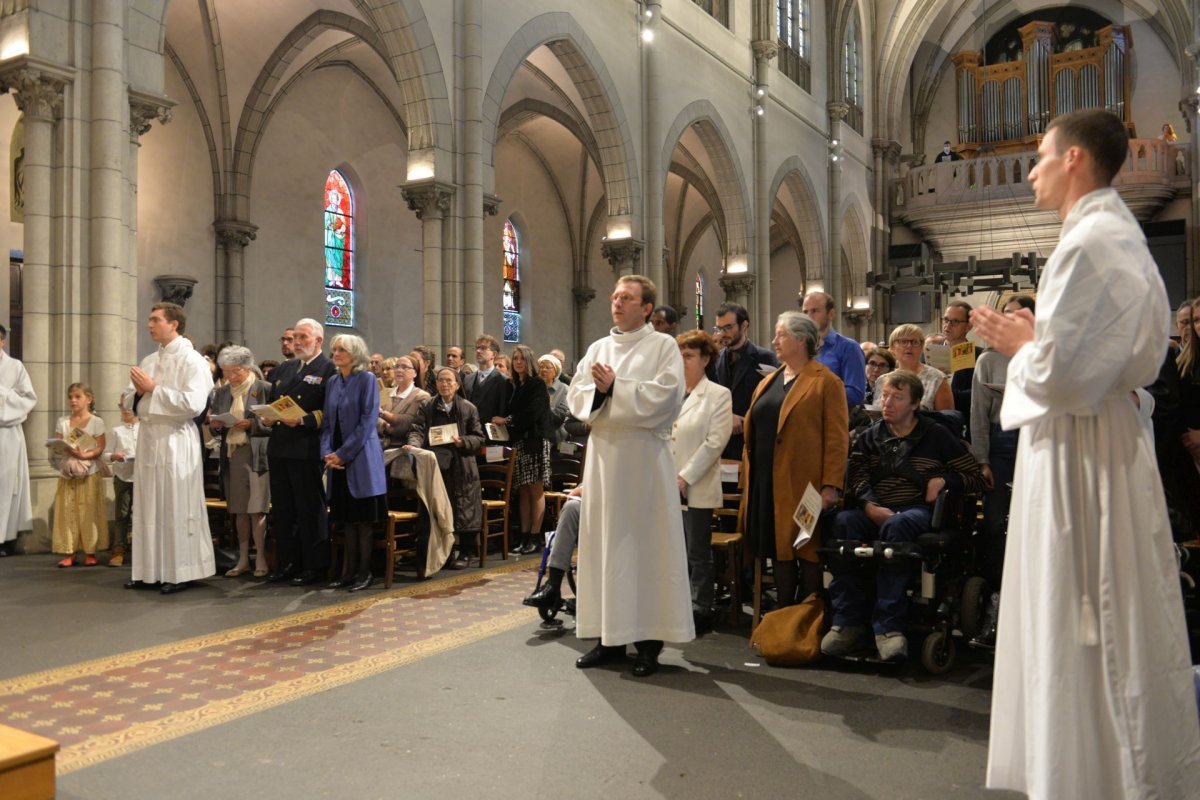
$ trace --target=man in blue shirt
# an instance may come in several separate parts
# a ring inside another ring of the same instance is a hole
[[[859,343],[834,331],[832,325],[836,311],[832,297],[824,292],[814,291],[805,296],[802,305],[802,311],[811,318],[818,328],[822,343],[816,359],[840,377],[845,387],[848,405],[852,407],[863,403],[866,389],[865,358]]]

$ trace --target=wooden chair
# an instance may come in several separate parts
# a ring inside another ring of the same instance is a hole
[[[718,569],[714,572],[720,589],[728,588],[730,595],[730,622],[734,625],[739,624],[741,612],[741,573],[743,558],[743,533],[737,530],[737,520],[738,510],[734,508],[720,508],[714,510],[714,530],[711,543],[715,565],[723,563],[723,569]]]
[[[422,580],[426,577],[420,527],[422,514],[420,501],[415,491],[405,488],[400,481],[389,477],[387,498],[388,514],[383,538],[374,545],[385,550],[385,561],[384,587],[388,590],[392,586],[396,561],[408,557],[415,557],[417,578]]]
[[[485,567],[489,541],[497,538],[501,540],[501,558],[506,561],[509,548],[509,533],[510,507],[512,496],[512,480],[515,461],[515,449],[507,446],[502,448],[504,456],[503,461],[490,463],[486,461],[486,448],[480,451],[478,466],[483,507],[483,523],[480,535],[480,568]]]
[[[575,455],[562,454],[556,449],[552,449],[551,462],[551,486],[545,493],[547,516],[546,523],[555,523],[568,496],[568,492],[580,484],[583,476],[584,461],[581,447],[579,453]]]
[[[228,513],[227,501],[223,497],[224,488],[221,481],[219,467],[219,462],[215,459],[204,457],[203,462],[203,486],[206,510],[208,514],[210,529],[214,539],[220,543],[227,543],[236,540],[232,527],[231,517]]]

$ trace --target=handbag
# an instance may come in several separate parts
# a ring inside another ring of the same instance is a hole
[[[765,614],[751,635],[751,645],[770,666],[798,666],[814,662],[820,658],[820,644],[825,622],[825,601],[819,592],[814,592],[798,604]]]

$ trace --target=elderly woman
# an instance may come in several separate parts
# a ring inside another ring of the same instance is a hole
[[[714,595],[714,575],[711,545],[713,510],[723,504],[720,474],[720,457],[732,432],[732,396],[729,389],[707,379],[706,370],[717,354],[712,336],[699,329],[676,336],[683,362],[686,394],[683,405],[673,425],[672,446],[683,509],[683,518],[694,621],[698,634],[710,630]]]
[[[381,403],[387,404],[384,398],[389,390],[393,388],[395,384],[394,368],[397,359],[393,358],[384,359],[380,364],[378,379],[381,398]]]
[[[249,549],[252,536],[256,558],[253,575],[258,578],[266,577],[268,569],[265,547],[266,517],[270,502],[267,446],[270,430],[261,424],[251,410],[252,406],[267,403],[271,388],[269,383],[256,377],[254,356],[250,350],[234,344],[223,349],[217,357],[224,381],[214,392],[208,426],[218,441],[221,479],[228,512],[233,519],[239,542],[238,563],[224,574],[231,579],[249,571]],[[215,417],[228,414],[238,421],[228,425]]]
[[[452,501],[455,533],[459,548],[457,558],[448,565],[453,570],[467,567],[482,528],[482,500],[479,474],[475,454],[484,444],[484,432],[475,406],[457,394],[459,384],[457,371],[443,365],[436,370],[437,396],[425,405],[409,433],[405,449],[424,448],[435,453],[447,492]],[[454,426],[453,434],[446,444],[431,445],[430,434],[433,429],[446,425]]]
[[[792,517],[809,483],[821,493],[823,509],[830,509],[838,502],[848,454],[848,413],[843,381],[814,358],[822,342],[817,327],[808,316],[793,310],[779,315],[772,344],[781,366],[757,386],[745,418],[745,448],[742,464],[743,495],[739,515],[753,556],[773,560],[779,607],[794,605],[822,585],[817,553],[820,538],[815,535],[798,549],[793,546],[800,530]]]
[[[533,352],[527,345],[516,345],[511,356],[512,375],[510,379],[513,387],[506,417],[496,417],[491,422],[506,425],[516,451],[512,483],[518,494],[521,529],[521,539],[512,546],[510,553],[528,555],[542,550],[541,530],[545,509],[544,489],[550,482],[550,447],[555,431],[547,387],[544,379],[535,374],[535,360]]]
[[[374,583],[370,568],[373,527],[386,522],[388,511],[386,501],[386,477],[381,446],[376,427],[379,410],[377,378],[369,371],[370,355],[364,340],[358,336],[343,334],[334,337],[331,347],[331,357],[337,372],[330,381],[326,390],[320,434],[320,453],[328,474],[327,493],[331,523],[342,525],[345,541],[345,566],[342,576],[329,584],[329,588],[347,588],[351,593],[367,589]]]
[[[562,365],[558,358],[551,354],[546,354],[539,357],[537,361],[537,371],[538,375],[546,386],[550,405],[554,432],[554,441],[559,442],[564,441],[569,437],[564,427],[570,415],[566,400],[568,386],[558,380],[562,371]]]
[[[890,351],[880,348],[876,348],[866,355],[865,365],[867,392],[868,396],[873,394],[877,380],[884,375],[896,369],[896,360]]]
[[[384,362],[385,370],[389,362],[393,364],[394,385],[388,394],[382,399],[379,423],[379,431],[385,447],[398,447],[404,445],[415,420],[421,415],[424,405],[430,401],[431,395],[416,385],[417,369],[413,358],[408,356],[400,356]]]
[[[921,379],[924,389],[921,405],[922,409],[941,411],[954,409],[954,401],[950,384],[945,373],[929,365],[922,363],[920,359],[925,338],[921,328],[913,324],[903,324],[893,330],[889,338],[889,349],[896,361],[896,368],[916,373]],[[878,405],[880,397],[879,385],[877,381],[873,402]]]

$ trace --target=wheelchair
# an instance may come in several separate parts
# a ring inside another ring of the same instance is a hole
[[[537,607],[539,615],[543,621],[545,627],[558,627],[564,624],[562,619],[558,619],[558,614],[563,613],[575,618],[576,612],[576,586],[575,577],[576,567],[574,563],[564,576],[573,596],[568,597],[562,596],[557,605],[551,608]],[[535,592],[542,587],[548,575],[548,563],[556,532],[552,532],[546,538],[537,572],[537,580],[534,588]]]
[[[957,631],[967,643],[980,632],[992,590],[976,568],[974,523],[977,498],[970,495],[957,497],[944,489],[935,503],[929,532],[921,534],[912,542],[828,540],[818,549],[824,570],[830,571],[830,565],[861,570],[894,569],[911,570],[914,564],[920,564],[920,575],[911,582],[907,594],[909,602],[906,636],[923,636],[920,651],[920,663],[929,674],[942,675],[953,669],[958,652]],[[840,660],[892,666],[897,662],[884,662],[872,653],[842,656]]]

